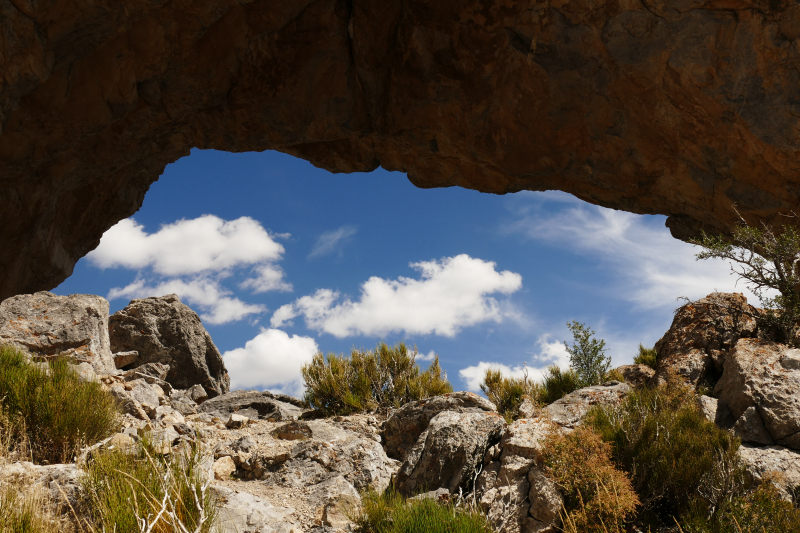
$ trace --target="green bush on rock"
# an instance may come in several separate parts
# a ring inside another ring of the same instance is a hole
[[[325,415],[337,415],[374,410],[380,408],[396,408],[410,402],[452,392],[452,388],[439,364],[437,357],[423,373],[415,361],[416,349],[410,351],[404,343],[391,347],[381,342],[374,351],[353,349],[349,358],[342,355],[329,354],[326,358],[320,353],[316,354],[311,363],[304,365],[301,371],[306,388],[305,399],[308,405]]]
[[[29,362],[25,354],[13,347],[1,346],[0,354],[0,429],[5,436],[6,446],[12,448],[27,444],[32,460],[37,463],[60,463],[69,461],[80,446],[94,443],[114,433],[119,427],[120,417],[116,400],[97,383],[82,382],[66,359],[53,359],[44,367]]]

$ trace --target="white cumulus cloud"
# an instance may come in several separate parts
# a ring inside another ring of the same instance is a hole
[[[209,324],[223,324],[239,320],[249,315],[262,313],[267,311],[265,306],[254,304],[249,304],[234,297],[215,280],[202,278],[190,280],[173,279],[150,285],[144,279],[138,279],[125,287],[111,289],[107,297],[110,300],[121,298],[141,298],[171,294],[177,294],[184,303],[201,311],[199,315],[203,321]]]
[[[362,285],[360,299],[353,301],[330,289],[320,289],[315,294],[303,297],[278,309],[271,318],[272,327],[279,327],[296,316],[303,316],[309,328],[329,333],[339,338],[354,335],[384,335],[391,332],[404,331],[409,334],[435,334],[452,337],[462,328],[488,321],[501,322],[505,316],[498,301],[491,294],[512,294],[522,287],[522,278],[519,274],[508,271],[497,272],[495,263],[462,255],[437,260],[409,264],[420,273],[419,279],[400,277],[394,281],[373,276]]]
[[[482,361],[477,364],[459,370],[459,376],[469,391],[478,392],[487,369],[498,370],[506,377],[511,378],[522,378],[527,373],[528,378],[535,382],[540,382],[544,378],[547,366],[556,365],[565,370],[569,367],[569,356],[562,342],[556,341],[550,341],[549,335],[544,335],[537,340],[538,352],[532,356],[530,364],[526,365],[511,366],[497,362],[486,362]]]
[[[319,349],[315,340],[309,337],[288,334],[279,329],[263,329],[256,337],[246,342],[244,347],[224,352],[223,358],[231,379],[231,389],[265,388],[273,392],[281,392],[299,397],[303,394],[304,389],[300,370],[303,365],[310,362]]]
[[[356,226],[343,226],[335,230],[322,233],[319,237],[308,257],[312,258],[324,256],[337,252],[341,254],[342,247],[346,241],[356,234],[357,230]]]

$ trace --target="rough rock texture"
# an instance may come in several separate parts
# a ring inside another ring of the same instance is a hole
[[[719,399],[719,408],[726,408],[736,422],[735,429],[746,441],[763,444],[772,444],[769,438],[776,444],[800,450],[800,398],[797,393],[800,388],[800,350],[788,348],[780,344],[752,339],[740,339],[726,359],[724,372],[713,392]]]
[[[246,492],[238,492],[234,490],[219,486],[214,488],[221,505],[219,523],[219,533],[290,533],[293,529],[292,524],[285,521],[285,517],[293,512],[292,508],[274,506],[270,502]]]
[[[133,300],[129,305],[109,318],[109,329],[111,348],[115,352],[137,351],[140,355],[134,364],[138,366],[148,363],[162,363],[170,366],[170,371],[164,379],[177,389],[187,389],[196,384],[201,384],[211,397],[229,392],[229,377],[221,355],[195,312],[181,302],[176,294]]]
[[[745,297],[740,293],[713,293],[699,300],[685,304],[676,313],[670,328],[656,344],[658,361],[655,379],[660,383],[664,383],[669,373],[674,373],[692,386],[717,380],[722,371],[725,357],[740,338],[756,337],[757,333],[756,317],[760,315],[760,310],[749,305]]]
[[[98,374],[108,374],[116,371],[110,347],[108,329],[109,303],[101,297],[90,295],[58,296],[48,292],[40,292],[35,294],[18,296],[4,300],[0,305],[0,344],[14,344],[37,356],[67,356],[79,362],[89,362]]]
[[[304,410],[294,405],[276,399],[274,395],[266,391],[261,392],[253,390],[246,391],[238,390],[205,401],[199,408],[200,412],[207,413],[225,420],[233,413],[248,417],[252,420],[269,419],[276,421],[294,420],[302,416]]]
[[[601,385],[579,389],[550,404],[543,408],[543,412],[553,422],[566,429],[572,429],[579,425],[591,407],[598,404],[611,405],[619,404],[624,397],[632,390],[628,384],[612,381]]]
[[[793,493],[800,485],[800,453],[780,446],[759,447],[743,444],[739,450],[739,454],[742,459],[748,473],[754,481],[760,483],[768,476],[775,484],[784,499],[788,501],[794,501]]]
[[[419,437],[427,428],[431,420],[441,412],[473,413],[496,412],[494,404],[482,397],[470,392],[455,392],[407,404],[396,411],[385,423],[383,434],[384,446],[388,456],[401,461],[405,460],[406,455],[416,443]]]
[[[637,212],[670,214],[667,224],[678,238],[698,234],[699,229],[729,231],[737,219],[733,205],[750,221],[782,222],[778,214],[799,205],[800,117],[795,110],[800,55],[798,7],[791,1],[619,2],[542,3],[398,0],[205,0],[94,2],[0,2],[0,241],[5,252],[0,260],[0,297],[55,287],[114,223],[133,214],[165,166],[196,147],[236,151],[277,149],[336,172],[368,171],[378,167],[405,172],[421,188],[456,185],[493,193],[560,188],[596,204]]]
[[[506,424],[502,416],[495,412],[463,413],[446,411],[436,415],[408,453],[396,477],[395,486],[400,493],[410,497],[424,490],[447,489],[453,494],[458,494],[460,487],[466,493],[470,493],[487,449],[499,441]]]
[[[615,369],[623,376],[625,382],[634,387],[640,387],[648,383],[652,379],[655,374],[655,370],[647,365],[639,364],[635,364],[631,365],[623,365]]]

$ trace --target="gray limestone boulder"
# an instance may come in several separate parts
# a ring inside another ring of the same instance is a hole
[[[554,422],[564,428],[573,429],[579,425],[591,407],[598,404],[609,405],[618,405],[631,390],[629,384],[613,381],[600,385],[579,389],[550,404],[543,408],[543,413]]]
[[[753,481],[760,483],[768,478],[775,484],[784,500],[793,501],[793,495],[800,484],[800,452],[778,446],[758,447],[747,444],[743,444],[739,449],[739,455],[745,466],[747,472]]]
[[[418,438],[428,427],[431,420],[440,413],[447,411],[462,413],[496,412],[495,406],[488,400],[476,394],[469,392],[456,392],[409,403],[397,410],[392,415],[385,423],[382,435],[387,455],[402,462],[410,450],[417,442]]]
[[[139,355],[134,363],[137,367],[147,363],[163,363],[171,368],[164,379],[177,389],[188,389],[199,383],[211,397],[229,392],[229,377],[221,355],[196,313],[187,306],[181,303],[177,295],[132,300],[127,307],[108,318],[111,348],[114,353],[136,351]]]
[[[712,293],[704,298],[684,305],[675,314],[671,327],[656,344],[658,363],[654,379],[656,383],[664,383],[669,374],[675,374],[692,386],[711,380],[721,372],[727,355],[740,338],[755,338],[758,333],[757,318],[761,315],[762,311],[748,304],[746,298],[740,293]]]
[[[266,391],[244,390],[237,390],[205,401],[198,408],[199,412],[216,416],[223,420],[227,420],[231,414],[236,413],[254,420],[288,421],[297,419],[306,411],[295,405],[276,399],[275,395]]]
[[[453,494],[458,494],[460,488],[466,492],[470,492],[487,449],[499,441],[506,424],[502,416],[495,412],[466,412],[444,411],[434,417],[407,455],[396,477],[395,486],[401,494],[412,496],[423,490],[447,489]]]
[[[89,363],[97,374],[104,375],[115,373],[116,369],[109,342],[108,323],[109,304],[103,297],[79,294],[67,296],[58,296],[49,292],[39,292],[34,294],[14,296],[0,303],[0,344],[14,344],[36,357],[47,358],[57,356],[68,357],[79,363],[84,362]]]
[[[653,378],[655,374],[655,370],[647,365],[639,364],[635,364],[631,365],[623,365],[614,369],[617,371],[623,376],[625,382],[634,387],[641,387],[649,383]]]
[[[294,529],[294,525],[286,519],[295,511],[291,508],[274,506],[267,500],[246,492],[238,492],[222,486],[214,486],[213,489],[220,503],[218,528],[220,533],[289,533]]]
[[[800,450],[800,353],[799,349],[791,349],[781,344],[753,339],[740,339],[726,359],[722,377],[714,388],[714,395],[718,397],[719,410],[727,409],[735,420],[734,429],[745,441],[760,444],[774,444]]]

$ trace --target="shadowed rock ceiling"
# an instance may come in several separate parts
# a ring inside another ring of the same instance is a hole
[[[370,171],[378,167],[402,171],[419,187],[459,186],[497,194],[528,190],[563,190],[591,203],[638,213],[666,214],[674,237],[686,239],[704,229],[728,232],[737,218],[733,206],[750,222],[781,223],[780,214],[798,207],[800,126],[800,7],[788,1],[700,0],[557,0],[536,2],[455,0],[0,0],[0,246],[0,297],[54,287],[70,274],[76,261],[95,247],[104,231],[139,208],[147,190],[169,164],[196,147],[233,151],[280,150],[334,172]]]

